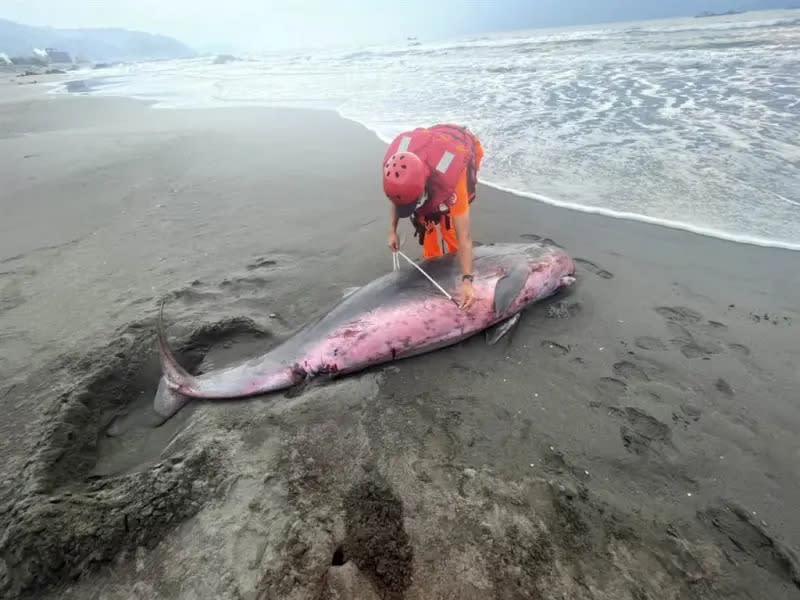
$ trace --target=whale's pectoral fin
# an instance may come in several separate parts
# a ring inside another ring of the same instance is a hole
[[[486,343],[491,346],[495,344],[513,328],[518,322],[520,318],[520,313],[516,313],[511,317],[491,327],[486,330]]]
[[[529,275],[529,270],[526,265],[515,265],[502,277],[497,282],[495,287],[494,304],[494,311],[497,316],[504,314],[523,289]]]

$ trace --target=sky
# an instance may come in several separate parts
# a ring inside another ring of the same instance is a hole
[[[732,8],[764,8],[790,5],[791,0],[224,0],[6,0],[0,1],[0,17],[28,24],[61,27],[122,27],[172,36],[198,49],[219,45],[243,51],[269,50],[278,48],[393,43],[412,35],[428,40],[493,31],[690,15],[706,10],[720,11]]]

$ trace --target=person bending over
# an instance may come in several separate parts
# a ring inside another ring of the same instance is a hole
[[[415,229],[415,234],[423,248],[423,258],[439,257],[445,252],[456,252],[462,273],[461,308],[467,309],[474,301],[474,292],[472,284],[472,243],[470,229],[470,206],[476,195],[477,174],[483,157],[483,148],[477,137],[465,127],[452,124],[440,124],[425,128],[420,127],[400,134],[393,139],[384,156],[382,177],[384,192],[390,201],[390,222],[388,245],[394,251],[398,250],[397,224],[400,218],[409,218]]]

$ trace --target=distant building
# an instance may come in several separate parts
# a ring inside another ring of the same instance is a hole
[[[73,63],[72,58],[68,52],[61,51],[51,48],[46,48],[46,52],[50,62],[55,63]]]

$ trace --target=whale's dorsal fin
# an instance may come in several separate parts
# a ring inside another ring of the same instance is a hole
[[[529,275],[529,269],[525,263],[514,265],[507,273],[498,280],[495,287],[494,304],[494,310],[496,315],[500,315],[504,314],[511,304],[517,297],[522,290],[526,282]]]

